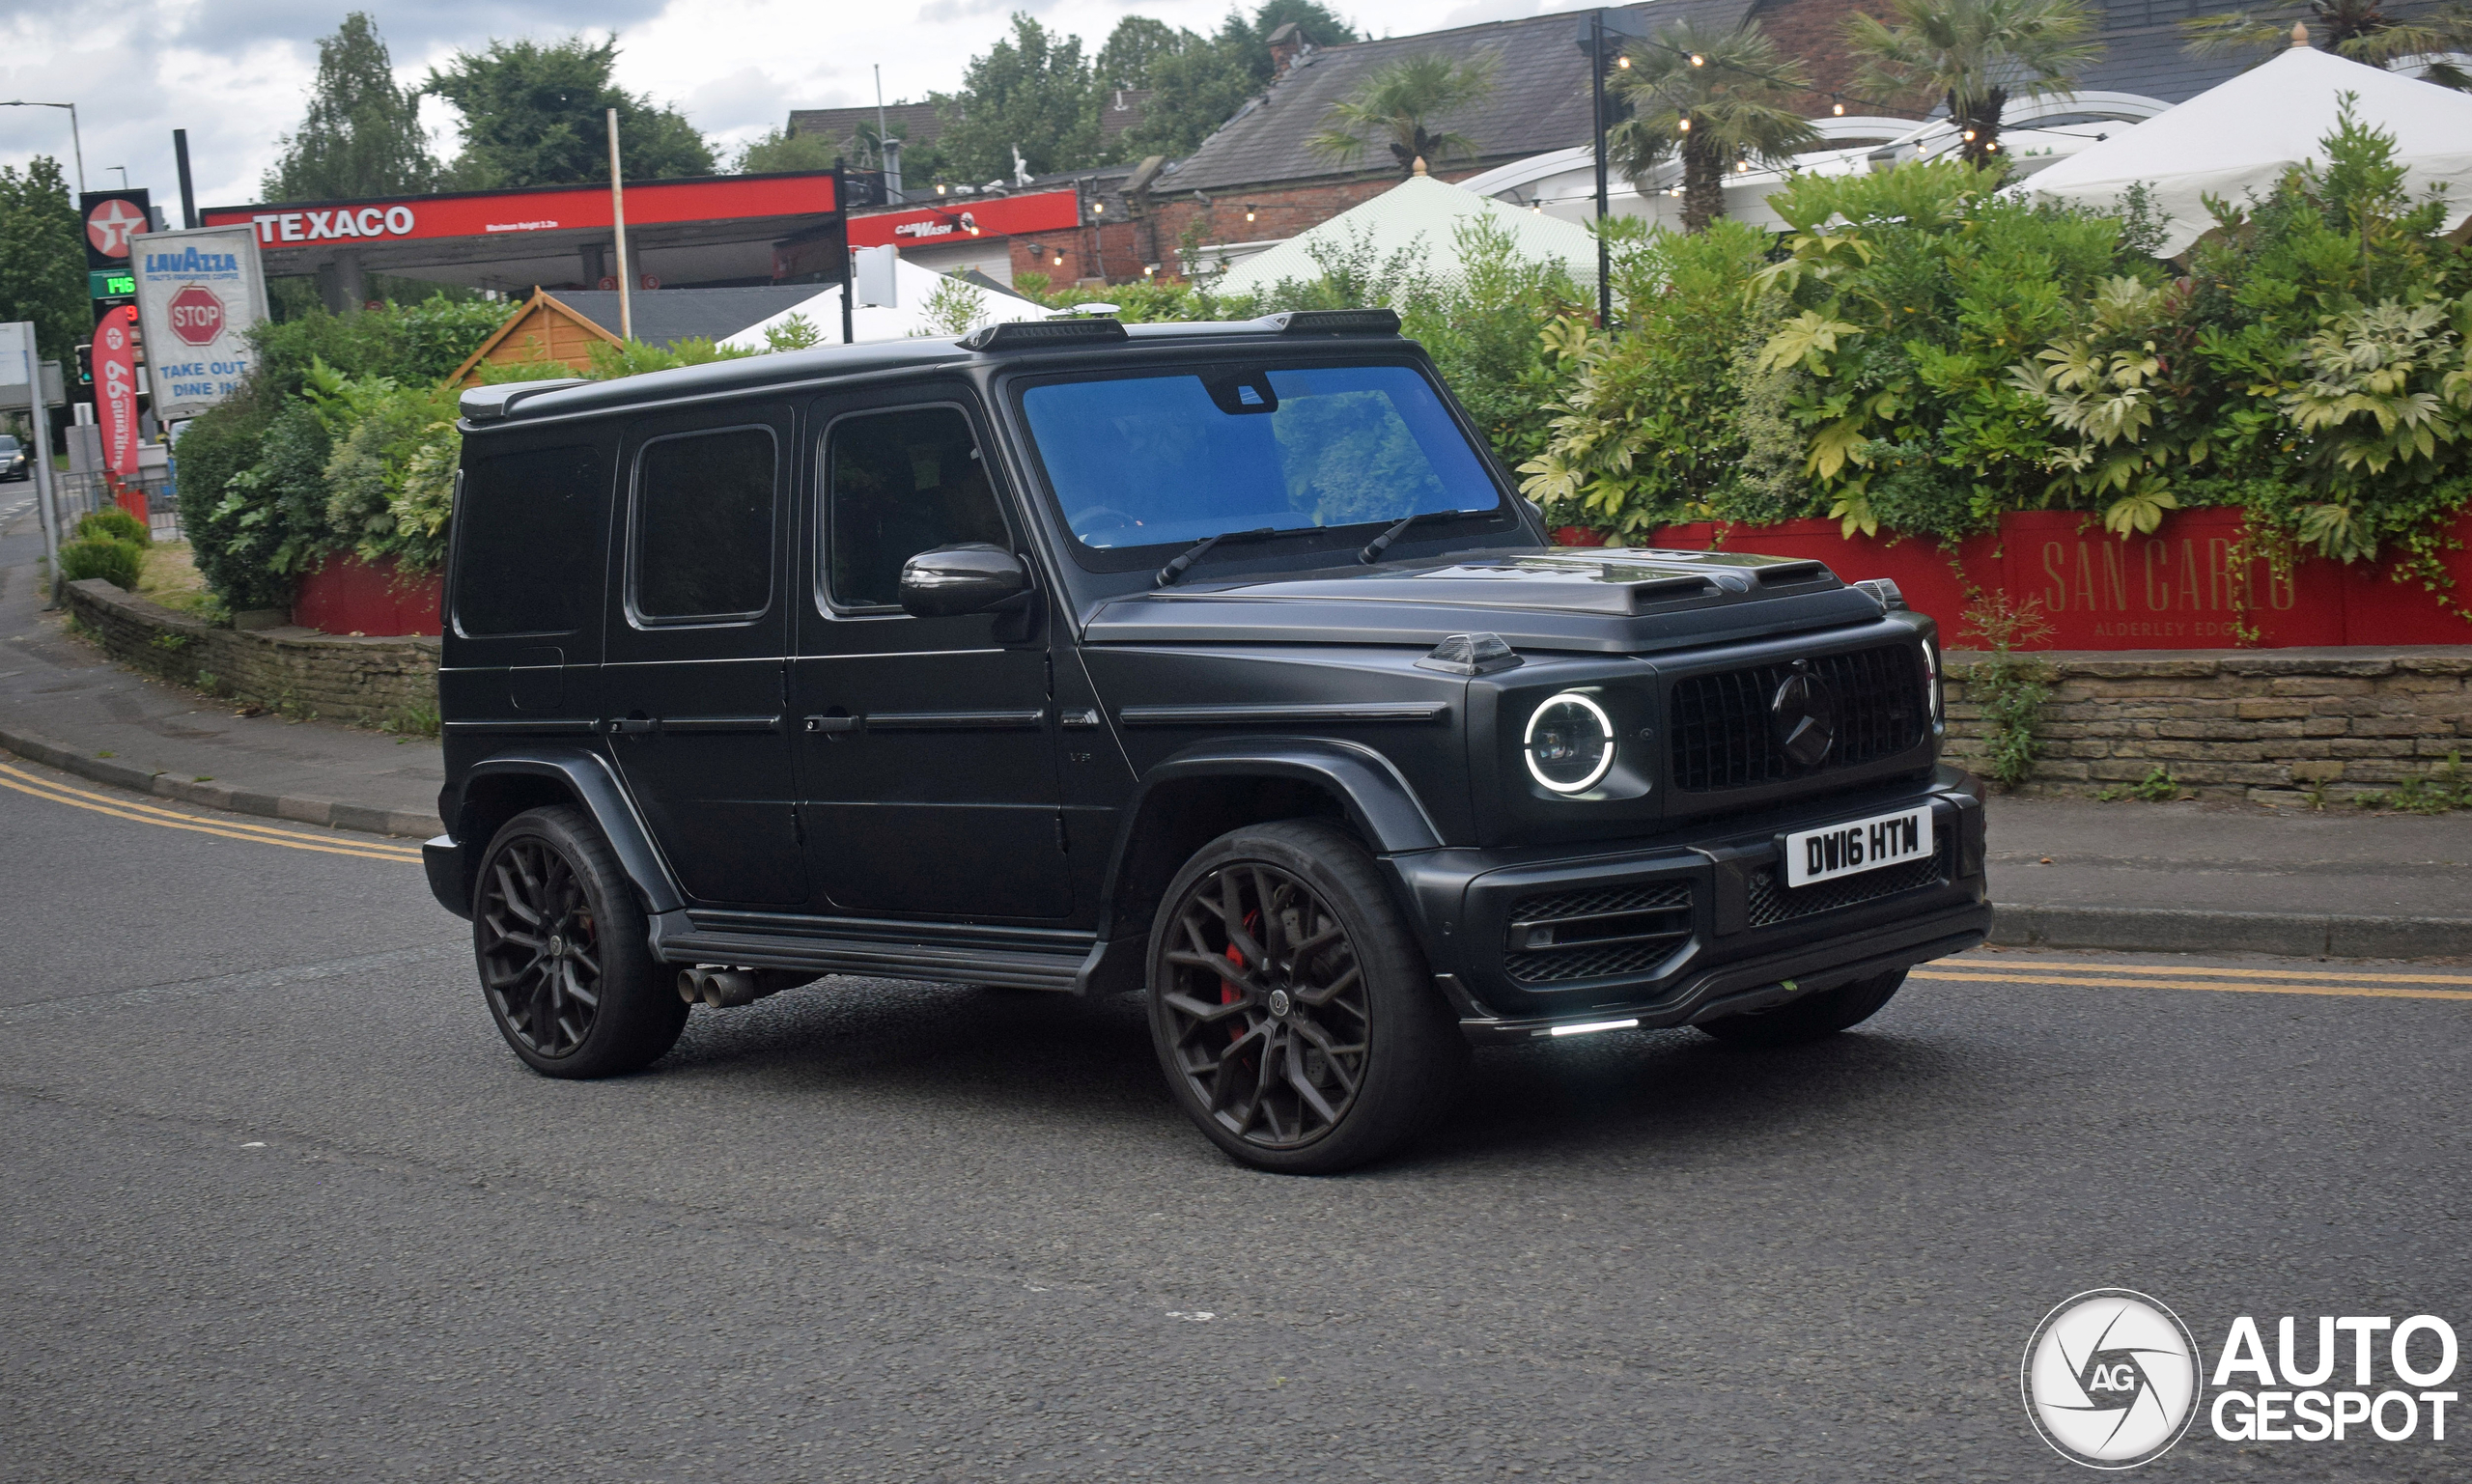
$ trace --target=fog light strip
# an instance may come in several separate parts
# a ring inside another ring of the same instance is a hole
[[[1641,1022],[1635,1018],[1621,1020],[1557,1025],[1550,1028],[1550,1035],[1558,1037],[1637,1027]]]

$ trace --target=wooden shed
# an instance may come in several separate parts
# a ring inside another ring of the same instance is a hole
[[[581,375],[589,369],[591,347],[599,343],[617,348],[624,344],[620,337],[545,291],[536,289],[534,295],[522,304],[447,378],[449,384],[468,387],[482,384],[482,365],[531,362],[557,362]]]

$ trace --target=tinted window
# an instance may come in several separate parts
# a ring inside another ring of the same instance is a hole
[[[633,557],[633,607],[641,618],[668,621],[742,618],[761,613],[770,602],[775,486],[773,436],[766,428],[744,428],[660,439],[646,446],[638,460]]]
[[[963,543],[1011,544],[969,423],[957,407],[928,407],[844,418],[832,425],[829,437],[829,582],[831,601],[844,607],[887,606],[898,602],[898,578],[905,561],[923,550]]]
[[[1494,511],[1503,498],[1430,383],[1407,366],[1360,366],[1296,370],[1229,368],[1225,371],[1045,384],[1025,393],[1024,409],[1070,528],[1087,546],[1119,547],[1192,541],[1220,532],[1267,526],[1283,529],[1387,521],[1424,511]]]
[[[453,518],[456,529],[455,613],[460,631],[473,636],[570,632],[581,628],[598,603],[601,588],[600,531],[604,480],[597,449],[576,445],[476,459],[467,463]]]

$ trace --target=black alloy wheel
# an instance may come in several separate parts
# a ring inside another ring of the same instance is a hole
[[[1341,830],[1317,822],[1288,821],[1240,829],[1203,849],[1171,883],[1153,930],[1150,1000],[1155,1046],[1179,1105],[1221,1148],[1258,1167],[1300,1173],[1328,1172],[1374,1159],[1415,1132],[1449,1090],[1467,1049],[1431,989],[1423,963],[1364,852]]]
[[[633,1070],[666,1052],[683,1028],[688,1008],[665,984],[666,975],[647,953],[644,918],[607,846],[586,816],[570,807],[529,810],[504,826],[486,853],[474,898],[473,930],[477,965],[489,1008],[512,1049],[533,1069],[557,1077],[588,1078]]]

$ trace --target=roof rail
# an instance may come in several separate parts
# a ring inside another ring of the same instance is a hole
[[[959,339],[962,347],[970,350],[987,351],[1078,343],[1122,342],[1130,338],[1121,320],[1106,317],[1077,316],[1059,320],[1002,322],[983,326]]]
[[[1398,315],[1389,307],[1368,309],[1287,311],[1263,317],[1258,322],[1267,324],[1279,333],[1311,334],[1398,334],[1402,325]]]
[[[476,423],[503,420],[510,416],[518,401],[540,393],[586,384],[588,378],[565,378],[486,385],[465,389],[459,399],[459,410],[464,418]]]

